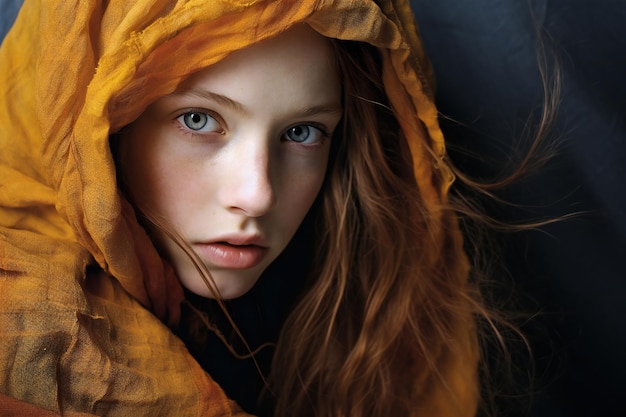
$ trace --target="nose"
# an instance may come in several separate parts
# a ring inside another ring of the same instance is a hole
[[[260,217],[268,213],[276,205],[276,191],[273,183],[270,162],[270,150],[267,144],[256,144],[244,143],[240,146],[233,147],[228,158],[224,159],[224,172],[226,176],[220,191],[222,205],[229,211],[242,213],[249,217]]]

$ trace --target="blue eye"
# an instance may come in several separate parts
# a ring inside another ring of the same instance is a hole
[[[323,138],[324,134],[320,129],[313,126],[307,125],[298,125],[290,128],[286,131],[284,135],[286,139],[297,143],[317,143]]]
[[[177,118],[177,119],[182,125],[191,130],[201,132],[221,132],[222,130],[218,121],[213,117],[206,113],[190,111],[185,113]]]

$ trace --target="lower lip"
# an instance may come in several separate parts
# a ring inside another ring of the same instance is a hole
[[[268,250],[267,248],[254,245],[232,245],[224,243],[210,243],[206,244],[200,244],[194,245],[203,259],[217,268],[238,269],[248,269],[259,265],[264,258]]]

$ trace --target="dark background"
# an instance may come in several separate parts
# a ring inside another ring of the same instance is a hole
[[[626,416],[626,359],[626,215],[625,161],[626,157],[626,2],[621,0],[516,1],[512,0],[412,0],[411,4],[420,28],[426,50],[433,64],[438,84],[436,100],[441,114],[455,120],[442,119],[442,127],[451,143],[467,149],[494,163],[487,167],[452,150],[452,158],[470,173],[481,176],[495,172],[508,164],[505,155],[527,132],[524,127],[536,120],[543,94],[537,60],[537,26],[541,27],[546,54],[558,57],[563,89],[552,137],[561,137],[557,154],[543,169],[506,191],[503,195],[520,206],[490,209],[491,214],[506,221],[529,220],[581,211],[589,213],[535,231],[498,236],[516,290],[521,294],[516,308],[536,316],[522,326],[530,339],[535,361],[535,381],[526,394],[509,402],[515,405],[510,415],[551,416]],[[521,388],[526,383],[523,375],[518,375]],[[525,364],[522,356],[518,365],[523,368]]]
[[[537,60],[539,27],[548,57],[558,57],[563,89],[552,136],[561,138],[557,154],[546,166],[501,194],[517,206],[494,205],[487,209],[494,217],[510,222],[554,217],[584,210],[586,214],[529,232],[493,236],[511,274],[503,276],[504,285],[516,291],[514,307],[531,318],[519,323],[531,342],[535,364],[532,386],[523,370],[531,369],[526,355],[513,355],[513,364],[523,371],[517,371],[518,388],[504,388],[498,415],[558,417],[626,416],[626,403],[621,399],[626,393],[626,215],[625,159],[626,155],[626,0],[411,0],[412,6],[437,78],[437,104],[443,116],[442,126],[449,140],[453,161],[477,177],[487,177],[515,164],[507,157],[531,131],[541,109],[543,93]],[[22,1],[0,0],[0,39],[8,30]],[[456,149],[470,150],[481,158],[470,158]],[[554,74],[549,65],[546,73]]]

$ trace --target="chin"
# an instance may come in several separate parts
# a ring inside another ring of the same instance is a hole
[[[221,297],[225,300],[229,300],[234,299],[240,297],[249,292],[253,285],[247,286],[243,288],[241,287],[234,287],[222,288],[218,285]],[[205,297],[214,298],[213,294],[209,294]]]
[[[235,299],[244,295],[253,287],[258,279],[258,276],[252,277],[231,276],[240,274],[231,272],[217,271],[212,273],[213,279],[219,291],[221,298],[225,300]],[[188,290],[195,294],[206,298],[215,299],[215,295],[211,292],[202,278],[197,273],[190,279],[181,278],[181,284]]]

